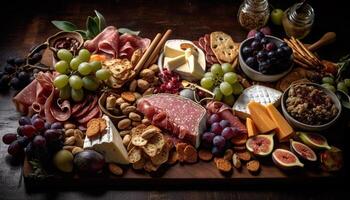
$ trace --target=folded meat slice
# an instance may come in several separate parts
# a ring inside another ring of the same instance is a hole
[[[190,143],[195,146],[198,147],[200,143],[200,136],[206,128],[206,109],[200,105],[189,99],[176,95],[164,93],[142,97],[138,102],[137,106],[138,110],[148,117],[154,125],[164,129],[168,131],[178,137],[178,138]]]
[[[108,26],[92,40],[88,40],[84,43],[84,47],[90,51],[91,52],[96,52],[94,53],[101,52],[107,54],[115,58],[118,56],[119,40],[119,33],[115,26]]]
[[[149,46],[151,42],[150,39],[146,38],[142,38],[138,36],[129,34],[124,34],[120,36],[120,41],[119,57],[122,58],[127,58],[130,60],[133,53],[136,49],[141,49],[142,52],[144,52]]]

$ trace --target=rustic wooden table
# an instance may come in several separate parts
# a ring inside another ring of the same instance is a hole
[[[212,31],[221,30],[231,34],[236,41],[241,41],[247,33],[237,23],[236,14],[241,1],[237,0],[206,1],[202,0],[196,1],[187,0],[167,1],[123,1],[113,0],[98,1],[88,0],[74,1],[62,0],[42,2],[37,0],[22,2],[18,0],[11,0],[7,5],[3,5],[0,13],[2,25],[0,33],[0,63],[4,64],[7,57],[15,55],[24,55],[30,47],[43,41],[58,30],[49,22],[56,19],[72,21],[80,26],[84,26],[86,17],[93,14],[94,8],[104,14],[108,24],[142,31],[142,35],[151,38],[158,32],[162,32],[169,28],[173,29],[172,38],[184,38],[192,40]],[[199,188],[189,185],[183,186],[179,185],[171,188],[164,186],[157,188],[139,186],[129,187],[110,187],[106,189],[102,187],[81,188],[52,188],[39,191],[27,191],[23,182],[21,171],[21,163],[13,162],[7,154],[7,146],[0,142],[0,199],[91,199],[95,198],[112,199],[295,199],[340,199],[346,192],[338,181],[337,189],[329,189],[335,185],[324,183],[308,183],[301,186],[289,184],[278,185],[258,184],[240,186],[208,185],[202,184]],[[337,42],[318,51],[322,57],[335,60],[350,52],[348,39],[350,34],[349,24],[349,13],[346,6],[339,2],[311,1],[316,13],[316,19],[314,28],[311,35],[305,40],[311,42],[317,40],[322,34],[328,31],[335,31],[338,35]],[[19,116],[11,102],[12,93],[0,94],[0,136],[16,130],[17,126],[17,120]],[[347,156],[349,148],[344,146],[349,138],[349,127],[343,123],[332,131],[336,142],[340,141]],[[275,6],[284,9],[294,3],[280,0],[269,1]],[[342,177],[339,181],[347,179],[349,173],[345,173],[346,177]],[[273,27],[275,32],[281,31],[281,29]]]

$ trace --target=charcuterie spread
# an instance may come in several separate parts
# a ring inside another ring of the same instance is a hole
[[[325,134],[336,123],[344,109],[349,109],[349,104],[345,101],[350,87],[349,66],[350,60],[348,56],[336,63],[320,58],[310,46],[300,41],[308,32],[299,33],[283,21],[288,36],[281,38],[273,36],[271,29],[265,25],[269,17],[275,25],[282,25],[282,17],[277,15],[279,8],[269,16],[269,11],[253,15],[250,5],[242,5],[239,14],[239,23],[245,28],[251,29],[246,39],[242,41],[235,41],[230,34],[221,30],[199,34],[203,37],[170,39],[173,30],[168,30],[165,34],[159,33],[152,38],[143,37],[142,32],[107,25],[103,16],[95,10],[95,18],[88,17],[87,30],[65,30],[66,21],[53,21],[54,25],[63,31],[48,38],[49,49],[35,48],[23,59],[10,59],[0,78],[0,88],[18,90],[12,100],[21,115],[17,132],[5,134],[1,140],[8,145],[8,153],[13,157],[26,159],[31,165],[41,169],[30,174],[34,178],[40,173],[95,174],[107,173],[122,177],[131,170],[141,172],[146,175],[168,170],[179,165],[196,165],[204,162],[224,176],[235,176],[243,168],[252,176],[259,176],[267,162],[282,171],[290,169],[333,172],[341,169],[343,164],[342,150],[328,143]],[[49,56],[53,64],[49,66],[40,63],[43,56]],[[205,172],[206,168],[199,165],[196,169]]]

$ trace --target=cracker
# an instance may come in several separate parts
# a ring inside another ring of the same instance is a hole
[[[132,92],[126,91],[128,92],[123,92],[121,95],[122,98],[127,101],[132,103],[133,102],[137,99],[135,97],[133,93],[134,92]]]
[[[143,149],[143,150],[148,156],[153,157],[157,154],[158,150],[157,146],[154,144],[148,144],[150,143],[147,144],[141,148]]]
[[[143,124],[141,124],[137,126],[133,128],[132,128],[130,133],[131,137],[133,137],[137,135],[141,135],[142,133],[146,128],[147,127]]]
[[[148,140],[154,136],[157,132],[159,132],[161,131],[157,128],[152,127],[150,128],[146,128],[145,132],[144,130],[143,133],[142,132],[141,137],[147,140]]]
[[[160,165],[166,162],[167,162],[167,161],[169,157],[169,150],[167,146],[165,145],[164,145],[161,151],[153,157],[151,157],[151,159],[152,163],[156,165]]]
[[[163,134],[159,132],[157,132],[153,137],[148,140],[148,142],[157,146],[158,150],[161,150],[163,147],[165,143],[165,140]]]
[[[199,150],[198,154],[200,159],[204,161],[208,161],[212,160],[213,156],[213,154],[208,150],[203,149]]]
[[[135,163],[140,160],[141,160],[142,156],[142,152],[140,148],[138,147],[133,147],[128,154],[128,158],[130,163]]]
[[[216,163],[216,167],[222,172],[230,172],[232,170],[232,166],[230,162],[222,158],[218,158],[220,159],[217,159]]]
[[[143,158],[140,159],[140,160],[132,164],[133,169],[138,170],[140,170],[144,168],[146,160]]]
[[[178,143],[176,146],[176,150],[178,154],[178,158],[180,162],[183,162],[184,160],[184,151],[186,147],[188,144],[186,143]]]
[[[90,138],[90,137],[94,137],[100,133],[100,126],[99,121],[100,120],[96,119],[97,120],[93,119],[92,123],[90,119],[90,123],[88,127],[87,128],[86,132],[86,136]]]
[[[143,138],[139,135],[135,135],[137,136],[132,137],[131,142],[133,145],[141,147],[142,146],[146,145],[148,141]]]
[[[212,32],[210,35],[210,46],[215,55],[219,61],[230,63],[232,63],[238,54],[237,47],[232,38],[228,34],[221,32]]]
[[[197,162],[198,158],[197,150],[191,145],[187,145],[184,150],[184,160],[188,163],[193,163]]]

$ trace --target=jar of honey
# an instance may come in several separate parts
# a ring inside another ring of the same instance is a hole
[[[282,19],[282,24],[284,29],[287,36],[292,37],[292,36],[298,39],[301,39],[307,36],[311,30],[314,20],[314,16],[315,16],[313,8],[308,4],[304,2],[295,4],[291,7],[286,10]]]

